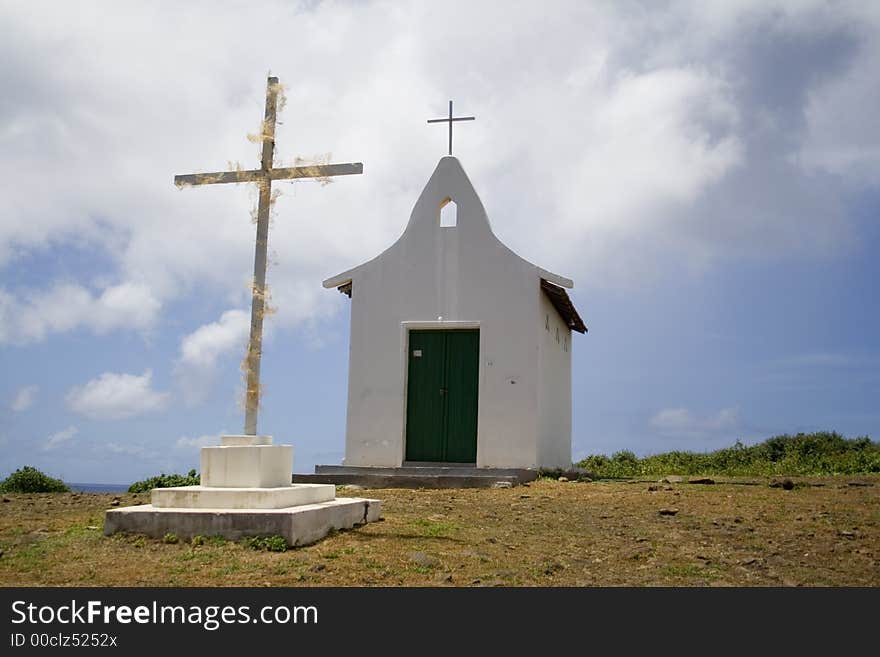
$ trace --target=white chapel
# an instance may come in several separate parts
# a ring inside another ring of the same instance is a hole
[[[351,328],[345,466],[401,467],[452,464],[491,468],[553,469],[571,467],[571,368],[574,332],[585,333],[587,329],[567,293],[573,281],[533,265],[507,248],[493,233],[485,209],[457,157],[443,156],[415,205],[404,233],[393,245],[372,260],[323,281],[324,288],[337,288],[351,297]]]

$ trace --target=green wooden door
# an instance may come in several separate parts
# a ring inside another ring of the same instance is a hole
[[[409,333],[406,435],[406,461],[422,461],[472,463],[476,461],[479,343],[479,330],[417,330]]]
[[[478,390],[479,330],[446,331],[446,379],[445,388],[448,392],[443,396],[447,399],[445,447],[444,460],[449,462],[476,463],[476,453]]]
[[[411,461],[443,461],[443,454],[447,401],[443,393],[446,363],[446,335],[444,331],[411,331],[409,337],[409,357],[407,395],[407,440],[406,460]]]

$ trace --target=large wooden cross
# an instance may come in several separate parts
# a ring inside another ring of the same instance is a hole
[[[260,169],[182,175],[174,176],[174,183],[179,187],[193,185],[225,183],[255,182],[259,185],[259,200],[258,207],[250,336],[246,360],[247,375],[245,435],[256,435],[260,390],[259,380],[262,345],[262,329],[266,290],[267,245],[272,180],[307,178],[323,178],[340,175],[362,174],[363,163],[302,166],[286,168],[273,168],[275,127],[278,95],[280,88],[277,77],[268,77],[265,116],[261,129],[262,152]]]

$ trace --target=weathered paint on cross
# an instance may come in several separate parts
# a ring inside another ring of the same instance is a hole
[[[448,118],[427,120],[427,123],[437,123],[448,122],[448,154],[452,156],[452,148],[453,122],[475,120],[474,116],[466,117],[457,117],[453,118],[453,102],[451,99],[449,102]]]
[[[273,180],[307,178],[322,178],[340,175],[362,174],[363,163],[350,163],[331,165],[317,165],[286,168],[274,168],[275,129],[279,83],[277,77],[268,77],[265,112],[262,133],[261,169],[182,175],[175,176],[174,181],[178,187],[193,185],[248,182],[256,182],[259,186],[259,194],[250,336],[246,361],[247,367],[246,412],[244,434],[256,435],[260,391],[259,379],[262,348],[262,330],[266,291],[267,246],[269,215],[271,200],[271,184]]]

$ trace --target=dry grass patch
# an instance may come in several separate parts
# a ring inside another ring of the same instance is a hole
[[[103,514],[115,496],[82,494],[5,494],[0,516],[0,585],[208,586],[503,586],[668,585],[679,586],[880,585],[880,477],[831,477],[800,480],[796,489],[769,488],[767,479],[748,486],[733,483],[652,485],[647,482],[580,483],[539,480],[528,486],[494,490],[372,490],[365,495],[383,499],[383,521],[332,535],[312,546],[277,552],[210,537],[190,542],[122,535],[102,536]],[[122,506],[148,501],[147,495],[118,495]],[[660,509],[677,508],[676,515],[660,516]]]

